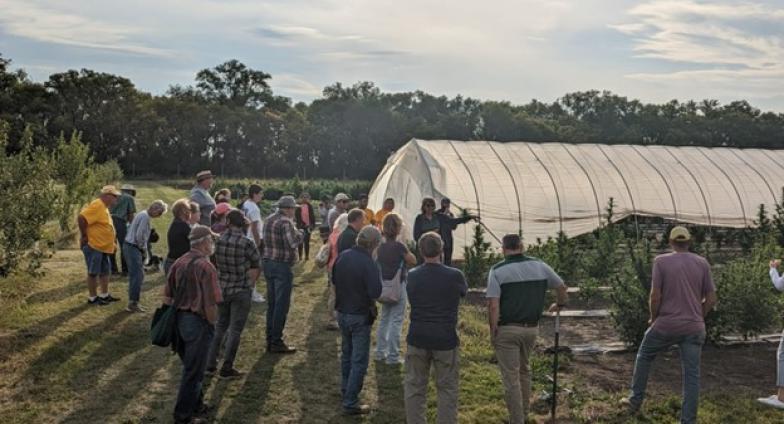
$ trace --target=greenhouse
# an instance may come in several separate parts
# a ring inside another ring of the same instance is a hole
[[[376,180],[370,195],[370,207],[378,209],[385,198],[395,198],[397,212],[408,222],[413,222],[424,197],[450,198],[456,215],[462,209],[479,216],[489,235],[488,239],[497,247],[503,234],[522,232],[526,243],[557,236],[562,230],[569,238],[590,232],[602,225],[609,198],[615,202],[613,221],[631,217],[654,217],[711,227],[751,227],[760,204],[772,211],[779,199],[784,181],[784,150],[622,145],[436,140],[413,139],[391,156]],[[474,223],[455,230],[455,256],[459,257]]]

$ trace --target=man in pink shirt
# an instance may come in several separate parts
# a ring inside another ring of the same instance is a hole
[[[669,239],[673,252],[656,257],[654,262],[649,304],[650,310],[650,325],[639,348],[636,359],[630,397],[624,400],[631,412],[636,413],[642,405],[651,365],[657,354],[676,344],[679,348],[683,372],[683,397],[680,423],[696,423],[699,397],[699,382],[701,350],[705,340],[705,329],[704,318],[717,302],[714,283],[711,278],[709,262],[700,256],[689,252],[691,240],[690,233],[685,227],[678,226],[672,229]]]

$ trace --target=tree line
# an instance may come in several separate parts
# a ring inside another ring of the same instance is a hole
[[[8,122],[8,140],[21,140],[26,128],[32,132],[34,143],[45,148],[55,148],[61,135],[79,134],[98,162],[117,160],[126,175],[167,177],[190,176],[197,170],[208,168],[226,177],[298,178],[337,178],[374,179],[391,153],[413,137],[425,139],[557,141],[575,143],[646,144],[780,148],[784,137],[784,114],[758,110],[743,99],[724,104],[712,99],[682,102],[675,100],[661,104],[645,103],[606,91],[593,90],[569,93],[551,103],[534,100],[520,106],[506,101],[486,101],[460,96],[436,96],[420,91],[396,93],[383,92],[371,82],[360,82],[348,87],[338,82],[323,89],[322,96],[307,104],[274,94],[269,84],[271,75],[234,60],[197,72],[193,86],[172,85],[164,95],[153,95],[137,89],[129,78],[86,69],[54,73],[45,82],[33,82],[22,69],[12,69],[10,60],[0,56],[0,121]],[[5,147],[10,155],[22,147],[12,143]]]

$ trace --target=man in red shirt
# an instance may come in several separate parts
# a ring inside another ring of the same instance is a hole
[[[191,230],[189,237],[191,250],[176,261],[170,270],[164,290],[164,302],[177,308],[177,327],[179,339],[177,346],[177,352],[183,363],[183,371],[174,412],[175,423],[205,423],[204,415],[208,412],[203,400],[202,384],[207,363],[207,356],[211,344],[218,315],[218,304],[223,301],[217,273],[209,258],[215,251],[214,237],[218,236],[207,227],[197,224]]]
[[[624,400],[632,413],[638,411],[643,401],[650,368],[657,354],[668,349],[674,345],[678,345],[683,369],[683,400],[680,423],[696,423],[699,397],[699,382],[701,350],[705,340],[705,327],[704,318],[717,302],[715,287],[710,275],[710,264],[702,257],[689,251],[691,236],[686,227],[678,226],[672,229],[669,239],[673,252],[656,257],[653,266],[650,296],[650,325],[639,348],[635,364],[630,398]]]

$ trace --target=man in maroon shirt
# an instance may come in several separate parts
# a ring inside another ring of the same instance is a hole
[[[639,348],[636,360],[630,398],[624,399],[631,412],[636,413],[642,405],[651,365],[657,354],[678,344],[683,371],[683,400],[680,423],[696,423],[699,397],[699,381],[701,350],[705,340],[705,329],[704,318],[717,302],[715,287],[710,274],[710,265],[704,258],[688,251],[691,241],[689,231],[684,227],[679,226],[672,229],[669,239],[673,252],[656,257],[654,262],[650,295],[650,325]]]
[[[207,363],[207,356],[213,337],[218,314],[218,305],[222,300],[221,290],[218,284],[217,271],[208,258],[214,253],[215,246],[214,239],[217,235],[211,231],[208,227],[196,224],[189,233],[191,250],[176,261],[170,270],[164,290],[164,302],[177,308],[177,330],[179,338],[177,352],[183,363],[183,371],[174,412],[175,423],[203,423],[207,408],[203,401],[202,384]]]

